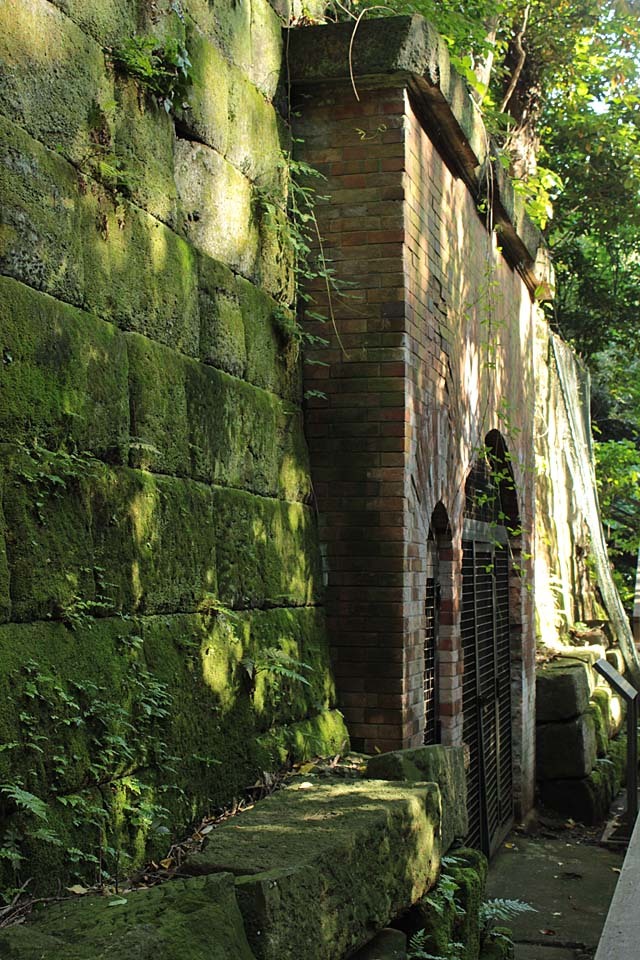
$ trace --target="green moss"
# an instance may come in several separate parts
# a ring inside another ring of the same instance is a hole
[[[458,886],[456,897],[465,912],[457,916],[454,924],[453,937],[454,942],[463,943],[465,947],[464,960],[477,960],[480,948],[479,910],[483,900],[488,864],[485,856],[477,850],[463,849],[456,849],[452,856],[458,863],[447,866],[447,871]]]
[[[487,936],[482,945],[482,950],[480,956],[480,960],[513,960],[514,956],[514,947],[511,929],[503,927],[496,927]]]
[[[310,492],[308,456],[300,410],[261,390],[215,369],[188,359],[141,336],[132,335],[127,338],[130,365],[132,443],[130,464],[156,471],[190,477],[206,482],[249,489],[262,495],[277,495],[293,500],[307,498]]]
[[[238,277],[237,286],[245,329],[246,341],[246,376],[248,380],[272,392],[297,402],[301,401],[301,367],[296,353],[289,348],[279,333],[274,319],[278,305],[266,294],[255,285]]]
[[[173,160],[175,133],[172,121],[164,109],[141,97],[139,88],[133,80],[119,79],[116,85],[116,104],[114,122],[113,152],[124,168],[130,185],[130,194],[137,204],[165,223],[174,228],[179,224],[177,191],[173,174]]]
[[[95,39],[102,46],[110,46],[125,37],[133,35],[138,27],[138,5],[130,0],[92,0],[91,4],[83,0],[50,0],[54,5],[58,7],[85,32]]]
[[[213,877],[178,880],[147,890],[130,892],[124,897],[101,898],[93,897],[49,909],[32,923],[0,932],[0,946],[6,960],[40,960],[45,956],[77,960],[98,957],[102,960],[117,960],[125,956],[135,956],[143,960],[166,960],[178,956],[187,960],[198,960],[205,955],[212,960],[252,960],[253,954],[248,945],[235,895],[232,877],[227,873]]]
[[[124,469],[105,473],[92,491],[91,512],[94,562],[105,570],[105,580],[109,583],[115,609],[148,613],[159,613],[196,610],[203,597],[216,593],[216,544],[212,498],[210,489],[189,480],[153,476],[143,472]]]
[[[181,131],[191,139],[202,141],[222,155],[226,155],[230,137],[236,134],[229,129],[229,78],[233,68],[221,53],[219,47],[207,40],[193,22],[188,23],[187,44],[192,65],[192,85],[189,92],[187,109],[176,108]],[[211,95],[212,90],[216,90],[216,96]]]
[[[2,505],[3,498],[2,493],[3,479],[2,472],[0,469],[0,623],[6,620],[10,619],[11,611],[10,580],[6,542],[6,522]]]
[[[123,337],[110,325],[8,278],[0,278],[0,311],[2,315],[4,361],[3,378],[3,402],[0,412],[0,427],[3,436],[22,442],[37,441],[53,447],[68,444],[71,448],[86,451],[115,462],[124,462],[128,440],[129,412],[128,407],[127,360]]]
[[[59,156],[41,146],[17,126],[0,119],[0,186],[3,192],[3,223],[0,229],[0,267],[3,272],[64,301],[86,309],[124,329],[133,329],[192,355],[198,355],[199,317],[196,260],[192,249],[171,230],[132,204],[117,202],[102,186],[82,176]]]
[[[586,711],[593,718],[595,730],[597,756],[600,758],[606,757],[608,752],[608,726],[600,705],[600,701],[592,698]]]
[[[330,756],[342,753],[349,749],[349,735],[342,714],[337,710],[322,712],[309,719],[271,730],[258,738],[259,747],[264,750],[270,766],[278,766],[293,762],[308,760],[318,756]]]
[[[0,83],[3,89],[0,112],[22,126],[33,136],[54,150],[58,149],[75,163],[82,163],[94,147],[88,122],[91,105],[95,103],[104,104],[113,100],[113,82],[108,73],[102,49],[59,10],[48,3],[32,3],[27,0],[17,0],[12,5],[3,5],[0,14]]]
[[[214,520],[217,533],[217,552],[219,596],[226,605],[240,607],[261,606],[303,605],[314,602],[319,596],[321,587],[315,518],[310,510],[299,504],[280,502],[238,491],[217,489],[214,501]]]
[[[204,255],[198,255],[200,308],[200,357],[205,363],[210,364],[234,376],[245,378],[246,366],[246,350],[244,324],[239,302],[235,276],[226,266]]]

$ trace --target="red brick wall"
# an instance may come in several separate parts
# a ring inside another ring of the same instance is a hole
[[[329,366],[305,366],[306,388],[326,394],[307,402],[307,422],[322,540],[326,553],[327,604],[333,652],[342,705],[355,745],[371,752],[421,744],[424,726],[422,694],[426,543],[431,515],[439,502],[448,516],[450,534],[440,536],[441,607],[440,648],[441,721],[443,742],[461,742],[460,568],[465,479],[489,430],[500,430],[511,454],[523,531],[522,554],[530,553],[533,518],[533,465],[531,461],[533,420],[532,307],[525,285],[496,249],[496,235],[486,228],[465,185],[447,168],[415,115],[405,88],[359,89],[360,101],[346,85],[314,89],[302,102],[303,157],[326,175],[328,200],[317,206],[326,252],[338,276],[353,283],[348,298],[333,301],[343,352],[330,325],[316,330],[331,342],[309,356]],[[531,593],[516,576],[512,580],[514,633],[514,711],[517,791],[523,810],[531,803],[533,714],[532,710],[533,630]],[[327,302],[320,284],[315,284],[318,302]]]

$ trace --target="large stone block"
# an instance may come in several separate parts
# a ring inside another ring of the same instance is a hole
[[[44,453],[30,455],[25,451],[5,447],[3,451],[4,470],[3,493],[8,563],[12,598],[12,616],[15,620],[60,619],[72,625],[87,617],[121,611],[155,613],[196,610],[204,599],[216,594],[216,538],[213,522],[213,497],[211,489],[190,480],[159,477],[126,468],[112,469],[95,460]]]
[[[164,225],[134,205],[114,198],[103,186],[81,174],[58,155],[44,148],[16,125],[0,118],[0,187],[3,197],[2,221],[0,225],[0,271],[69,303],[88,310],[124,329],[136,330],[191,355],[197,355],[200,325],[196,257],[190,246]]]
[[[536,722],[540,724],[569,720],[585,712],[589,703],[590,687],[587,672],[589,668],[585,663],[565,666],[552,665],[547,668],[539,668],[536,674]]]
[[[375,779],[413,781],[433,781],[439,785],[442,801],[442,848],[445,852],[456,838],[463,838],[468,833],[467,799],[466,777],[464,763],[464,748],[435,745],[379,754],[371,757],[367,763],[366,775]]]
[[[363,945],[394,916],[417,900],[436,879],[440,856],[438,835],[440,800],[435,784],[401,785],[372,781],[346,783],[297,785],[271,796],[236,821],[229,821],[212,834],[202,853],[187,861],[187,871],[206,875],[230,868],[237,875],[236,891],[252,949],[261,960],[297,959],[301,942],[310,960],[327,960],[346,955]]]
[[[113,119],[96,111],[99,132],[108,140],[102,152],[110,160],[112,156],[119,165],[119,176],[123,192],[149,213],[174,229],[179,228],[178,195],[173,172],[175,135],[173,120],[163,108],[141,94],[140,86],[132,79],[118,78],[115,87],[116,105],[113,111]],[[97,151],[92,169],[99,180],[101,152]]]
[[[257,270],[259,243],[259,235],[255,220],[251,182],[219,153],[206,145],[188,140],[178,139],[176,144],[175,163],[175,176],[184,216],[183,227],[189,239],[197,248],[211,257],[222,261],[246,276],[252,277]]]
[[[584,714],[570,721],[538,725],[536,732],[536,776],[538,780],[575,779],[588,777],[596,761],[596,737],[593,716]]]
[[[0,413],[0,439],[28,444],[34,442],[54,448],[69,445],[71,449],[90,452],[96,456],[117,463],[126,463],[129,434],[129,413],[127,357],[123,335],[112,325],[9,278],[0,277],[0,310],[4,359]]]
[[[219,597],[224,603],[233,607],[304,605],[316,602],[321,594],[321,580],[315,518],[312,510],[298,503],[289,503],[253,495],[246,492],[216,488],[214,502],[214,519],[217,539],[216,550]]]
[[[22,126],[34,137],[78,164],[82,164],[95,150],[90,123],[91,110],[97,105],[103,106],[114,99],[112,78],[108,73],[102,48],[58,9],[46,0],[16,0],[0,7],[0,84],[3,90],[0,112]]]
[[[246,379],[247,354],[244,324],[236,283],[236,278],[230,269],[223,264],[202,254],[198,257],[200,324],[200,357],[203,361],[232,375]]]
[[[626,711],[625,705],[622,699],[608,686],[597,686],[592,690],[591,699],[597,706],[602,714],[607,735],[610,739],[615,737],[619,732],[622,726]]]
[[[538,784],[539,801],[545,806],[563,815],[587,824],[595,824],[603,821],[607,815],[611,803],[619,788],[615,765],[607,760],[598,760],[596,765],[587,777],[579,779],[559,779],[544,781]]]
[[[130,364],[132,449],[131,464],[158,472],[188,476],[205,482],[251,490],[256,493],[292,500],[305,499],[310,494],[309,464],[300,410],[268,393],[211,367],[189,359],[144,337],[131,335],[127,337]]]
[[[246,349],[246,379],[270,391],[299,403],[302,399],[302,386],[301,365],[296,346],[286,339],[277,327],[278,306],[271,297],[254,284],[242,278],[237,278],[237,290],[245,329]]]
[[[146,890],[130,891],[122,898],[89,897],[83,900],[54,906],[42,913],[31,923],[0,931],[0,947],[6,960],[40,960],[44,957],[58,957],[65,960],[118,960],[135,955],[140,960],[239,960],[255,960],[247,941],[231,875],[219,874],[209,877],[174,881]]]

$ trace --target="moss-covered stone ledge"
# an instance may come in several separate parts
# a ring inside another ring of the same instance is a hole
[[[255,960],[247,940],[235,894],[233,879],[228,873],[209,877],[174,881],[149,890],[129,892],[125,895],[106,898],[91,897],[81,902],[75,901],[54,906],[28,924],[0,931],[0,952],[4,960],[128,960],[133,957],[144,960]]]
[[[369,780],[354,782],[299,782],[263,801],[247,813],[224,824],[209,836],[205,849],[182,865],[187,872],[203,875],[231,870],[236,876],[236,890],[251,946],[258,960],[298,960],[302,949],[307,960],[337,960],[363,945],[392,918],[418,900],[435,881],[440,861],[439,826],[440,796],[436,784],[400,784]]]

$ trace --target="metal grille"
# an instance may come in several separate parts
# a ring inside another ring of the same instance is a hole
[[[470,751],[468,782],[469,843],[489,854],[493,852],[512,818],[512,758],[511,729],[508,555],[503,539],[504,527],[499,531],[492,525],[481,523],[476,520],[466,525],[467,533],[463,545],[462,641],[464,661],[463,690],[463,735]]]
[[[437,549],[434,540],[427,540],[427,577],[425,603],[424,666],[423,690],[424,702],[424,743],[428,745],[437,743],[439,738],[438,725],[437,670],[437,645],[438,623],[439,591],[437,568]]]

